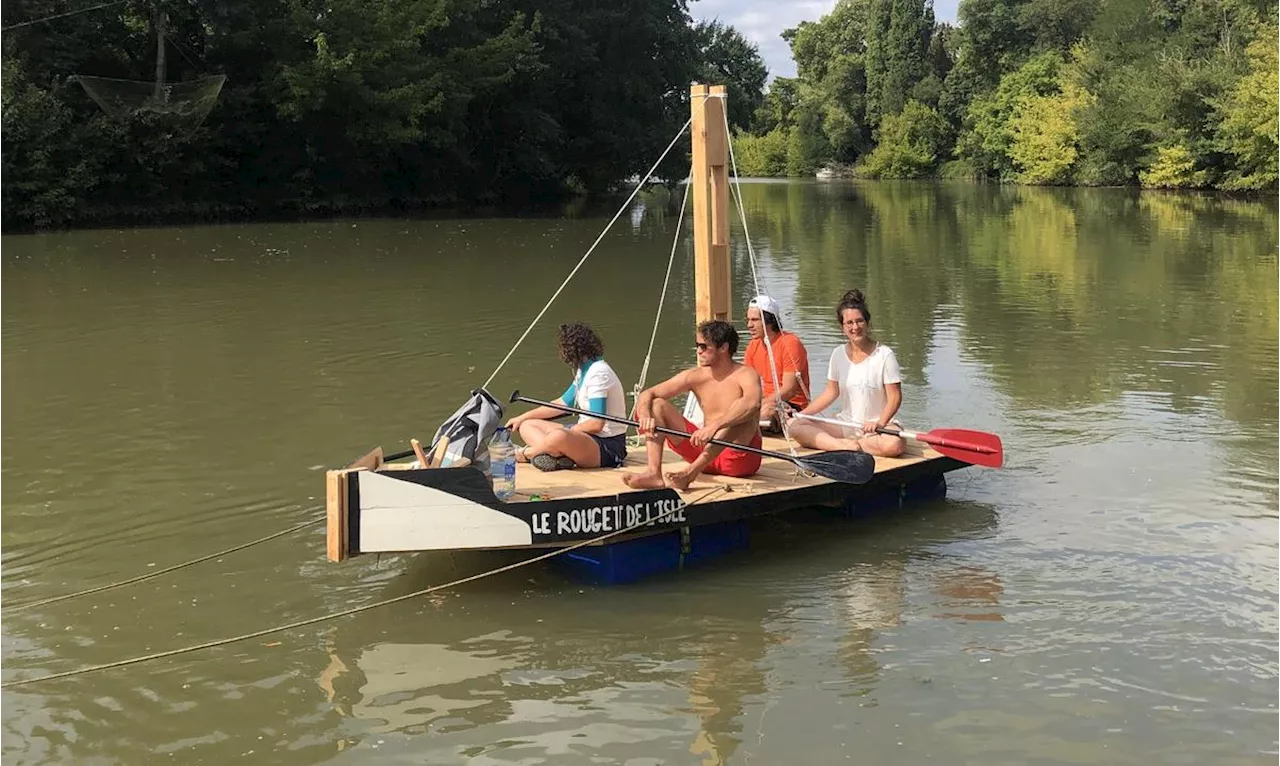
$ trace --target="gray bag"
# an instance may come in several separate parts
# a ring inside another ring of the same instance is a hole
[[[441,466],[447,466],[463,457],[469,459],[472,465],[488,474],[489,468],[488,442],[502,422],[504,408],[484,389],[472,390],[472,397],[441,425],[433,438],[428,454],[432,455],[441,438],[447,436],[450,440],[441,462]]]

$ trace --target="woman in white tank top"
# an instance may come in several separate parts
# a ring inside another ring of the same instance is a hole
[[[789,433],[803,446],[825,450],[862,450],[877,456],[895,457],[902,454],[905,444],[901,437],[875,433],[877,427],[901,428],[894,418],[901,404],[901,377],[899,365],[892,349],[875,341],[869,334],[871,315],[862,292],[855,289],[846,293],[835,312],[847,342],[833,350],[828,367],[826,388],[800,413],[819,415],[839,398],[841,405],[837,418],[848,423],[846,427],[799,418],[789,420]]]

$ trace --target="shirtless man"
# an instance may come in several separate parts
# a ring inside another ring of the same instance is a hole
[[[728,322],[712,320],[699,325],[696,332],[697,367],[684,371],[641,393],[637,400],[635,412],[640,434],[647,436],[647,468],[644,473],[625,473],[622,480],[632,489],[670,487],[683,492],[700,473],[744,477],[752,475],[761,467],[760,455],[708,443],[711,438],[758,447],[762,444],[759,422],[762,394],[760,378],[756,371],[732,360],[738,345],[738,334]],[[669,400],[688,391],[696,396],[704,414],[704,425],[700,428],[686,419]],[[667,442],[689,465],[685,471],[662,473],[663,448]],[[656,432],[655,425],[689,433],[689,438],[665,436]]]

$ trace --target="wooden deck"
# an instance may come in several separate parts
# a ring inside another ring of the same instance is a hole
[[[630,447],[624,466],[617,469],[578,469],[544,472],[527,463],[517,464],[516,494],[512,502],[542,501],[606,496],[632,491],[622,482],[621,473],[642,471],[645,466],[645,451],[643,447]],[[758,474],[745,478],[701,475],[682,496],[687,499],[696,497],[717,486],[729,486],[738,497],[773,493],[801,487],[817,486],[835,483],[829,479],[801,474],[793,462],[765,456]],[[876,458],[876,475],[937,459],[951,462],[924,445],[908,441],[905,454],[898,458]],[[790,454],[788,444],[783,438],[766,436],[762,445],[765,449]],[[664,470],[678,470],[687,464],[669,449],[664,452]],[[381,470],[408,468],[412,463],[384,465]],[[800,455],[812,454],[817,451],[797,446],[796,453]]]
[[[622,482],[622,472],[643,470],[644,450],[634,448],[621,469],[579,469],[543,472],[528,464],[517,464],[517,495],[506,503],[493,497],[489,478],[472,467],[421,469],[414,463],[384,464],[371,471],[381,454],[380,448],[356,462],[366,464],[327,472],[327,556],[335,562],[363,553],[561,547],[574,543],[606,546],[683,529],[688,530],[806,507],[827,506],[871,509],[886,503],[897,506],[916,498],[937,497],[943,474],[966,465],[909,441],[907,454],[897,459],[876,458],[876,473],[866,484],[850,485],[800,473],[791,461],[765,457],[758,473],[748,478],[701,476],[684,494],[670,489],[632,490]],[[769,437],[763,444],[770,451],[789,452],[784,440]],[[696,520],[685,515],[675,503],[678,498],[698,507]],[[664,465],[673,470],[684,463],[668,450]],[[615,531],[617,536],[595,537]]]

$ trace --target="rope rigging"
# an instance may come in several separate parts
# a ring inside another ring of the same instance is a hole
[[[0,684],[1,689],[111,669],[239,642],[359,613],[468,583],[535,563],[630,532],[704,501],[715,493],[731,489],[722,484],[651,519],[518,562],[392,598],[240,635],[85,668]],[[483,384],[485,390],[489,386],[640,192],[693,122],[691,117],[683,125],[574,267]],[[326,518],[316,518],[239,545],[139,576],[54,597],[9,607],[13,610],[31,609],[142,582],[251,547],[323,522]],[[691,173],[686,181],[648,348],[633,395],[638,397],[646,381],[681,233],[692,182]],[[741,221],[756,295],[768,296],[767,285],[764,291],[749,233],[738,170],[726,111],[722,110],[727,146],[733,175],[729,186]],[[783,404],[774,350],[767,329],[763,334],[773,380],[775,404],[780,411]],[[780,418],[783,434],[793,457],[797,452],[785,418]],[[100,6],[16,25],[22,26],[121,3],[107,3]],[[711,94],[702,98],[724,98],[724,94]]]
[[[622,215],[659,166],[692,123],[692,117],[683,125],[655,163],[650,168],[599,235],[516,342],[482,386],[486,390],[507,362],[527,337],[556,299],[594,251],[614,224]]]
[[[312,625],[386,606],[479,580],[538,562],[633,531],[700,503],[716,493],[730,490],[729,486],[722,485],[711,488],[691,501],[681,503],[653,518],[562,548],[558,548],[532,558],[445,583],[428,587],[406,594],[368,604],[235,636],[113,662],[52,674],[2,683],[0,689],[23,686],[39,682],[84,675],[114,668],[122,667],[226,645],[285,631]]]
[[[757,295],[768,296],[768,291],[762,292],[753,246],[750,238],[744,204],[742,198],[741,183],[736,161],[726,109],[722,109],[727,148],[730,159],[733,179],[728,187],[736,193],[730,195],[735,199],[739,218],[743,227],[743,233],[752,273],[753,282]],[[767,353],[772,381],[774,386],[775,412],[781,413],[783,402],[781,398],[781,385],[778,376],[777,367],[771,340],[770,341],[767,324],[762,334]],[[793,456],[797,455],[796,447],[790,435],[787,419],[780,416],[778,420],[789,450]],[[759,309],[761,316],[763,322],[763,309]]]
[[[249,542],[241,544],[169,567],[128,579],[59,596],[22,604],[4,607],[10,611],[19,611],[69,600],[141,582],[197,564],[242,550],[317,524],[326,521],[325,516],[300,523]],[[306,510],[309,512],[323,509],[323,506],[315,506]]]
[[[676,253],[680,240],[681,226],[689,195],[691,175],[686,178],[685,190],[682,200],[679,215],[676,221],[675,231],[670,255],[659,300],[648,348],[638,380],[633,389],[633,397],[637,398],[644,388],[656,338],[667,291]]]

